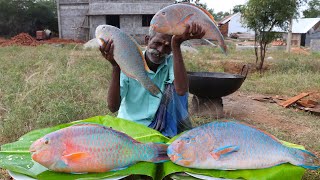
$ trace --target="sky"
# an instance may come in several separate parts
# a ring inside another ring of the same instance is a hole
[[[229,12],[230,14],[230,9],[232,14],[232,12],[233,6],[241,4],[242,5],[246,3],[248,1],[246,0],[200,0],[200,2],[205,3],[209,6],[207,7],[214,9],[214,13],[217,13],[221,11],[224,12]],[[306,9],[307,7],[308,6],[304,6],[300,8],[300,11]]]
[[[242,4],[241,5],[245,4],[247,0],[200,0],[200,2],[205,3],[209,6],[207,7],[214,9],[215,14],[216,13],[221,11],[224,12],[230,12],[230,9],[232,12],[233,7],[236,5]]]

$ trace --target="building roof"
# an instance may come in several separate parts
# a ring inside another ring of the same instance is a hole
[[[306,33],[320,21],[320,18],[304,18],[300,19],[297,19],[293,20],[292,31],[292,33],[297,33],[302,34]],[[288,32],[280,28],[275,28],[274,32]]]
[[[234,17],[239,14],[241,13],[239,12],[225,17],[223,19],[218,22],[218,24],[226,24],[228,22]]]

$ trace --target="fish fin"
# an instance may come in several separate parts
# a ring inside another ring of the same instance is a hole
[[[163,93],[157,85],[155,84],[154,83],[151,79],[147,77],[147,78],[144,79],[143,82],[140,82],[151,94],[152,95],[155,97],[160,98],[158,95],[159,93],[163,94]]]
[[[66,165],[67,164],[69,164],[69,162],[75,162],[85,159],[89,158],[91,156],[88,153],[84,152],[76,152],[78,153],[73,153],[62,156],[62,159],[65,160]]]
[[[289,148],[292,150],[290,151],[293,157],[293,161],[289,163],[308,169],[315,170],[320,169],[320,159],[310,152],[306,150],[299,149],[293,148]]]
[[[130,166],[124,166],[126,167],[121,167],[110,170],[112,172],[123,170],[128,168]]]
[[[187,24],[187,23],[194,14],[192,13],[190,14],[189,14],[183,18],[181,20],[178,24],[178,25],[182,25]]]
[[[219,160],[222,155],[227,155],[231,153],[236,152],[239,150],[239,146],[226,146],[221,148],[215,149],[211,152],[210,153],[212,157],[216,160]]]
[[[118,130],[116,130],[111,127],[104,126],[104,125],[92,122],[81,122],[79,123],[71,126],[84,126],[86,125],[93,126],[105,129],[105,130],[109,129],[107,130],[112,131],[127,137],[129,139],[133,142],[138,142],[135,140],[130,136]]]
[[[94,126],[102,128],[106,129],[104,128],[112,128],[110,127],[104,126],[104,125],[92,122],[82,122],[78,123],[74,125],[71,126]]]
[[[216,20],[215,22],[214,18],[211,13],[210,13],[205,9],[201,7],[191,3],[187,2],[180,2],[180,4],[184,4],[193,6],[199,9],[205,13],[216,25]]]
[[[140,48],[139,49],[139,45],[135,39],[131,36],[129,36],[134,43],[135,43],[136,47],[138,50],[140,55],[141,55],[144,65],[145,69],[147,72],[151,72],[150,68],[148,66],[143,54]]]
[[[153,158],[149,161],[155,163],[160,163],[165,162],[169,160],[169,158],[167,154],[167,151],[168,145],[163,143],[150,143],[146,144],[146,145],[154,149],[155,154]]]
[[[252,125],[242,122],[234,122],[236,123],[251,127],[252,128],[253,128],[267,135],[274,140],[281,144],[284,144],[282,142],[273,135],[267,132]]]
[[[59,160],[53,165],[56,167],[62,169],[69,167],[68,166],[65,161],[61,160]]]

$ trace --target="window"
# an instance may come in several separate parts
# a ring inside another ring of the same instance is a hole
[[[118,15],[107,15],[106,18],[106,24],[114,26],[120,28],[120,16]]]
[[[150,26],[150,22],[152,18],[154,15],[154,14],[150,15],[142,15],[142,26],[145,27],[149,27]]]

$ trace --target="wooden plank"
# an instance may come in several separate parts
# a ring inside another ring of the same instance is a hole
[[[286,108],[288,107],[297,101],[303,98],[304,97],[308,96],[310,93],[302,93],[285,101],[279,104],[282,106]]]

